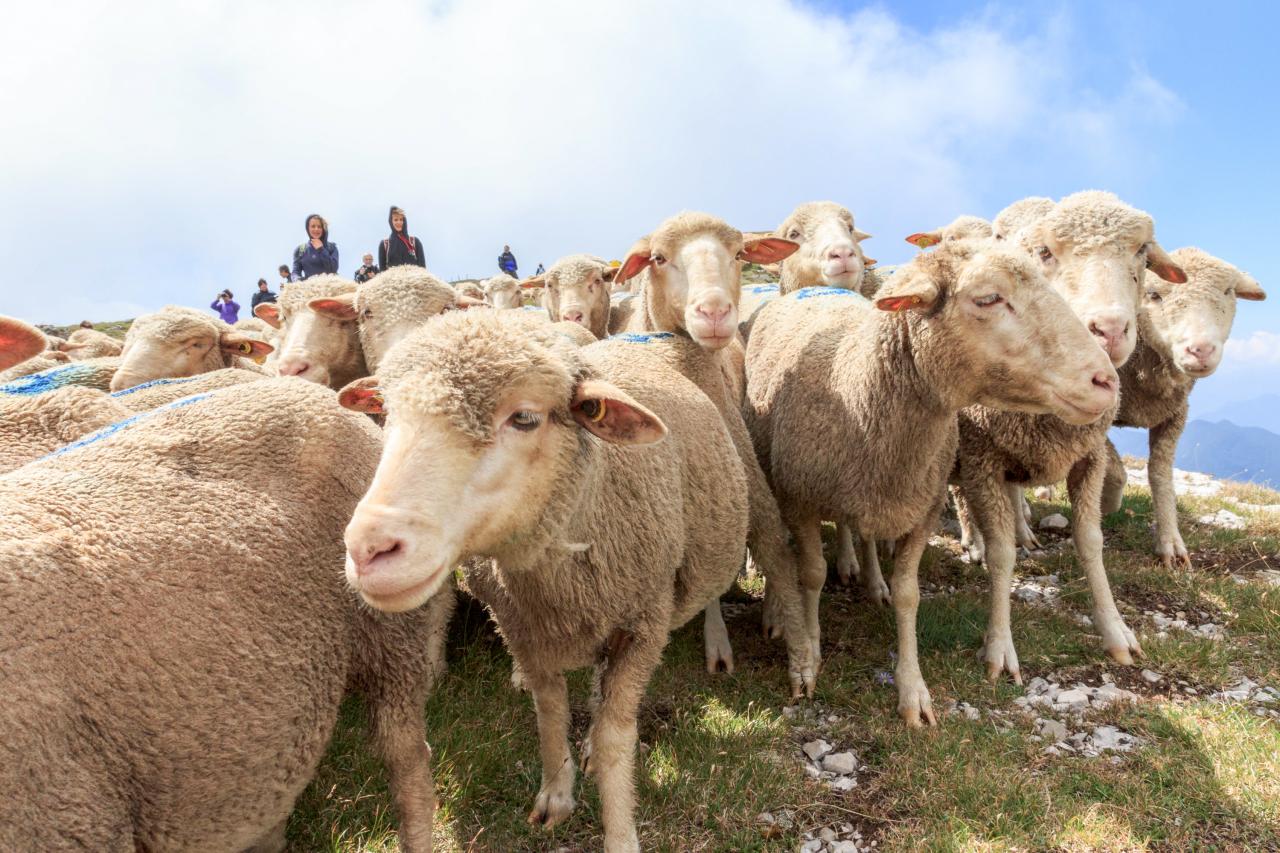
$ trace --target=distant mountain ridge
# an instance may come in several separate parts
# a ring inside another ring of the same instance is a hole
[[[1270,393],[1249,399],[1220,405],[1206,413],[1196,413],[1196,419],[1211,422],[1228,421],[1240,427],[1258,427],[1280,435],[1280,394]]]
[[[1255,426],[1242,426],[1227,420],[1215,422],[1197,419],[1188,423],[1179,442],[1174,463],[1177,468],[1210,474],[1219,478],[1275,486],[1280,484],[1280,434]],[[1119,453],[1147,458],[1149,449],[1146,430],[1114,428],[1109,433]]]

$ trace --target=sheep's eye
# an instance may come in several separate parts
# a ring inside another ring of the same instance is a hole
[[[362,313],[362,318],[367,319],[371,319],[373,316],[373,312],[369,309],[365,309]]]
[[[792,229],[788,234],[788,239],[794,241],[798,241],[802,236],[801,232],[797,229]]]
[[[1152,290],[1147,290],[1147,296],[1150,301],[1157,303],[1162,301],[1162,297],[1158,291]]]
[[[1053,255],[1048,246],[1039,246],[1037,249],[1037,253],[1040,259],[1044,262],[1052,261]]]
[[[1003,302],[1003,297],[998,293],[993,293],[985,296],[974,298],[973,303],[979,307],[989,307]]]
[[[512,414],[509,419],[509,423],[516,429],[522,431],[531,431],[537,428],[541,422],[541,418],[535,413],[525,410],[519,410]]]
[[[651,255],[650,260],[656,265],[660,266],[665,264],[667,260],[663,255],[656,253]]]

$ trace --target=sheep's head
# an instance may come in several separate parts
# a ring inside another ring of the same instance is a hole
[[[783,290],[787,292],[807,286],[829,286],[858,291],[866,267],[876,263],[864,255],[860,243],[871,236],[855,228],[853,215],[848,209],[834,202],[810,202],[799,205],[773,235],[797,243],[799,249],[782,263]]]
[[[1148,271],[1145,277],[1145,292],[1138,318],[1140,335],[1143,341],[1189,377],[1202,378],[1212,374],[1220,363],[1234,317],[1237,299],[1264,300],[1266,294],[1256,280],[1232,265],[1195,248],[1182,248],[1171,253],[1170,258],[1187,274],[1187,283],[1179,285],[1170,285]]]
[[[1052,212],[1019,232],[1019,240],[1038,262],[1052,285],[1061,293],[1116,366],[1124,364],[1136,344],[1137,313],[1143,290],[1143,272],[1147,269],[1169,282],[1184,283],[1187,277],[1155,240],[1152,217],[1129,206],[1110,193],[1090,191],[1069,196],[1056,205]]]
[[[993,220],[991,226],[991,235],[994,240],[1016,242],[1018,232],[1047,215],[1055,208],[1055,201],[1046,197],[1027,197],[1011,204],[1001,211]]]
[[[590,331],[597,338],[607,337],[610,307],[609,288],[619,270],[601,259],[582,253],[559,259],[541,276],[526,281],[525,286],[544,287],[544,304],[551,320],[577,323]]]
[[[648,444],[661,440],[666,431],[662,421],[621,390],[592,376],[576,347],[549,329],[507,322],[488,312],[450,313],[408,337],[388,354],[377,375],[344,387],[338,400],[351,410],[386,413],[384,451],[373,480],[345,532],[347,581],[376,609],[404,611],[424,603],[448,578],[456,563],[474,556],[535,558],[539,549],[564,546],[555,497],[580,488],[586,463],[599,447],[588,433],[613,444]]]
[[[273,346],[234,329],[223,322],[194,309],[177,306],[168,306],[160,311],[137,318],[126,333],[120,364],[109,385],[113,391],[131,387],[154,379],[186,377],[237,365],[239,358],[260,359],[273,351]]]
[[[926,249],[945,242],[973,238],[982,239],[992,237],[992,226],[987,220],[975,216],[963,215],[958,217],[946,226],[927,232],[918,232],[908,236],[905,240],[921,249]]]
[[[255,316],[281,330],[278,351],[277,368],[281,376],[295,376],[330,387],[339,387],[352,379],[365,375],[367,371],[354,317],[347,318],[317,310],[316,305],[325,305],[327,300],[355,293],[355,283],[333,275],[319,275],[293,284],[282,290],[277,303],[261,303],[254,309]]]
[[[644,271],[648,277],[644,286],[648,311],[658,331],[686,332],[698,344],[709,349],[720,349],[729,344],[736,334],[743,262],[774,263],[790,256],[798,247],[795,242],[777,237],[766,237],[744,241],[742,234],[719,219],[703,213],[682,213],[668,219],[650,235],[639,240],[632,248],[617,274],[617,280],[627,281]]]
[[[928,378],[950,406],[959,407],[975,403],[1006,410],[1055,415],[1073,424],[1092,423],[1116,405],[1118,382],[1116,371],[1065,302],[1048,284],[1033,262],[1021,252],[996,247],[985,241],[958,241],[919,256],[888,279],[875,296],[875,305],[882,311],[905,313],[914,327],[913,348],[930,351],[935,357],[920,361],[921,369],[937,371]]]
[[[497,309],[520,309],[523,305],[521,290],[521,283],[511,276],[504,273],[488,278],[483,284],[484,300]]]

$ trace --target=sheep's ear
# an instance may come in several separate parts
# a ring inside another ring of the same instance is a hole
[[[744,241],[744,248],[738,253],[737,259],[758,264],[770,264],[779,262],[790,256],[799,249],[799,244],[793,241],[777,237],[768,236]]]
[[[1262,301],[1266,299],[1266,295],[1264,290],[1256,280],[1247,274],[1240,272],[1235,289],[1237,298],[1253,301]]]
[[[523,289],[528,289],[537,288],[545,286],[545,276],[537,276],[524,279],[519,286]]]
[[[66,363],[70,361],[70,357],[67,353],[59,351],[50,350],[40,353],[39,355],[61,363]],[[0,358],[0,364],[3,364],[3,360]]]
[[[261,303],[253,309],[254,316],[262,320],[274,328],[281,329],[280,311],[274,303]]]
[[[874,258],[863,255],[864,266],[869,268],[879,262]]]
[[[89,346],[89,342],[72,342],[64,341],[59,344],[59,352],[68,353],[76,352]]]
[[[912,244],[921,249],[925,249],[936,245],[942,241],[941,232],[936,230],[931,232],[917,232],[905,238],[906,242]]]
[[[1147,254],[1146,266],[1164,280],[1173,283],[1186,283],[1187,277],[1184,271],[1173,260],[1158,243],[1152,241],[1146,244]]]
[[[939,295],[937,286],[926,276],[922,274],[913,275],[900,273],[889,278],[888,282],[875,294],[875,304],[878,309],[891,312],[900,312],[906,310],[926,310],[932,307]]]
[[[627,281],[639,274],[645,268],[653,262],[647,249],[643,251],[634,251],[627,256],[615,276],[614,281],[618,283]]]
[[[454,308],[461,310],[468,310],[474,308],[491,308],[491,303],[468,296],[459,294],[455,297]]]
[[[605,269],[602,273],[602,277],[605,282],[613,282],[618,274],[620,267],[612,267],[612,266]]]
[[[860,242],[867,239],[869,239],[873,236],[860,230],[855,229],[853,233],[853,237],[855,242]]]
[[[317,313],[335,320],[348,321],[356,319],[357,313],[354,304],[354,294],[342,294],[335,297],[322,297],[310,299],[307,306]]]
[[[221,351],[227,356],[240,356],[251,359],[258,363],[275,350],[273,346],[264,342],[236,333],[223,333],[220,337],[219,343]]]
[[[340,390],[338,396],[338,403],[347,409],[368,414],[380,414],[384,413],[383,402],[379,381],[376,375],[355,380],[349,383]]]
[[[22,362],[46,350],[47,342],[43,334],[36,328],[16,318],[0,317],[0,369],[5,369]]]
[[[667,427],[657,416],[614,385],[600,380],[583,380],[576,390],[571,409],[575,421],[585,429],[606,441],[621,445],[648,445],[662,440],[667,434]]]

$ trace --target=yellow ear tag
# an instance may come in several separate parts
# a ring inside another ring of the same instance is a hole
[[[264,364],[266,360],[266,356],[256,356],[251,359],[257,364],[260,365]]]
[[[597,412],[589,418],[591,421],[597,423],[604,419],[607,409],[606,400],[600,400]]]
[[[252,345],[247,342],[243,342],[238,345],[239,352],[247,355],[252,353],[253,349]]]

